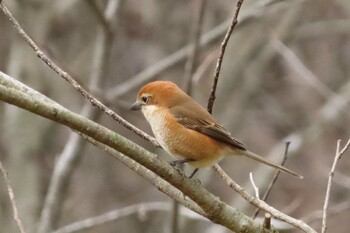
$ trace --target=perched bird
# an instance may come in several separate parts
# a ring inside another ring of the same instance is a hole
[[[183,164],[185,163],[195,168],[190,177],[194,175],[199,168],[211,166],[217,163],[223,158],[227,156],[245,156],[272,167],[293,175],[301,179],[303,177],[284,167],[269,161],[254,153],[247,150],[245,146],[231,136],[230,132],[217,122],[210,113],[178,87],[175,83],[168,81],[156,81],[147,84],[141,88],[137,96],[136,102],[132,105],[131,110],[141,110],[149,123],[157,140],[165,151],[172,155],[182,159],[173,161],[171,165]]]

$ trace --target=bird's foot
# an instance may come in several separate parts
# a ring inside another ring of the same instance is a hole
[[[186,163],[196,161],[193,159],[185,159],[181,160],[175,160],[168,163],[177,170],[181,175],[185,175],[182,167],[184,163],[185,164]],[[190,179],[195,175],[198,170],[198,168],[196,168],[191,174],[188,178],[190,178]],[[200,185],[200,180],[199,183]]]
[[[172,161],[168,163],[173,167],[177,167],[178,163],[177,164],[178,160],[174,160],[176,161]]]
[[[183,170],[181,170],[183,169],[177,166],[173,166],[178,173],[183,176],[185,176],[185,174]]]
[[[173,166],[178,166],[182,165],[186,163],[196,161],[193,159],[183,159],[179,160],[175,160],[170,162],[170,165]]]

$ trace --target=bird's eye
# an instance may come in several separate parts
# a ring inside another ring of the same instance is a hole
[[[142,96],[144,97],[141,97],[142,102],[147,103],[148,99],[148,97],[146,96]]]

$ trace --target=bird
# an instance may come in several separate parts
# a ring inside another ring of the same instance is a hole
[[[217,122],[213,116],[208,111],[171,81],[153,81],[145,85],[139,90],[136,100],[130,108],[134,111],[141,110],[144,116],[150,125],[154,135],[162,148],[168,153],[178,159],[170,163],[173,167],[182,164],[187,164],[195,169],[189,177],[192,178],[198,169],[215,165],[222,159],[229,156],[244,156],[294,176],[300,179],[304,177],[287,168],[270,161],[250,151],[240,142],[233,137],[230,132]]]

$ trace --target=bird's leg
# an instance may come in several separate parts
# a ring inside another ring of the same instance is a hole
[[[170,161],[170,165],[174,167],[179,171],[178,169],[177,169],[180,164],[180,166],[186,163],[196,161],[195,159],[183,159],[181,160],[175,160],[171,162]],[[194,169],[194,170],[188,178],[190,178],[190,179],[195,175],[198,170],[198,168]]]
[[[196,174],[199,169],[197,168],[196,167],[189,177],[190,179]]]

